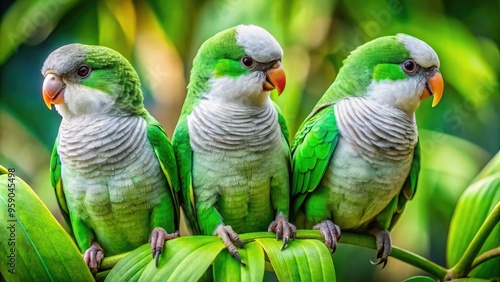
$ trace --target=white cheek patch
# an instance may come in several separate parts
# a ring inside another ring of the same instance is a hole
[[[260,77],[256,72],[252,72],[252,73],[235,77],[226,77],[211,78],[209,82],[211,86],[209,93],[205,94],[209,99],[218,100],[225,102],[231,102],[245,104],[245,105],[260,104],[269,96],[269,92],[268,92],[264,92],[262,87],[264,78]],[[261,94],[264,94],[267,93],[267,96]]]
[[[410,115],[413,114],[420,104],[420,96],[425,86],[425,81],[424,81],[418,77],[411,77],[407,79],[395,81],[390,80],[374,81],[367,87],[367,98],[383,105],[395,107],[405,112]]]
[[[77,115],[99,113],[106,113],[114,105],[115,99],[110,95],[98,90],[77,84],[67,84],[64,94],[64,104],[60,105],[56,105],[56,108],[61,115],[66,118]]]
[[[243,47],[246,54],[259,62],[267,62],[281,58],[283,55],[283,51],[281,47],[275,38],[268,32],[264,29],[260,27],[253,25],[240,25],[235,28],[237,32],[236,37],[237,44]]]

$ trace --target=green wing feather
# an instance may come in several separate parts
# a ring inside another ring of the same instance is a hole
[[[70,220],[69,211],[67,205],[66,200],[63,189],[63,183],[61,177],[61,162],[58,153],[58,148],[59,138],[57,137],[53,148],[51,157],[50,166],[50,172],[51,184],[55,191],[57,201],[60,208],[62,214],[69,229],[70,233],[73,233],[72,226]]]
[[[395,225],[399,219],[403,211],[408,200],[410,200],[415,196],[417,188],[421,162],[420,157],[420,146],[418,141],[414,151],[414,152],[410,170],[408,177],[406,179],[400,192],[396,197],[397,198],[397,202],[394,206],[391,211],[392,216],[390,218],[390,222],[388,222],[388,230],[392,230]]]
[[[292,146],[292,162],[293,172],[292,180],[293,214],[297,213],[304,201],[308,193],[314,191],[320,183],[329,164],[338,141],[339,130],[336,121],[333,103],[328,103],[320,106],[308,117],[299,130]]]
[[[281,110],[277,104],[273,101],[273,105],[277,112],[278,116],[278,122],[280,126],[282,134],[282,136],[286,142],[286,144],[289,148],[290,144],[289,137],[289,131],[286,124],[286,120]]]
[[[276,215],[281,214],[285,215],[288,218],[290,218],[290,185],[275,185],[271,180],[271,199]],[[279,124],[282,136],[282,146],[286,153],[287,171],[283,171],[280,173],[286,173],[286,178],[291,182],[291,156],[289,136],[289,132],[287,127],[285,118],[281,110],[278,105],[273,102],[273,104],[278,116],[278,124]]]
[[[174,149],[178,162],[178,166],[180,175],[181,189],[181,205],[183,209],[190,229],[193,234],[201,234],[201,229],[198,224],[195,201],[195,197],[192,182],[192,159],[193,153],[190,144],[190,140],[187,121],[187,115],[183,115],[179,120],[174,133],[173,142]]]
[[[178,228],[180,216],[180,207],[178,197],[178,193],[180,190],[179,174],[178,173],[177,162],[175,156],[173,147],[169,140],[167,135],[164,129],[159,122],[147,113],[144,117],[147,123],[147,136],[149,141],[153,147],[156,157],[157,157],[163,172],[167,180],[168,187],[171,198],[174,204],[175,216],[174,218],[175,222],[175,227]]]

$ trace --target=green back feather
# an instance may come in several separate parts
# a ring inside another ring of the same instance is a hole
[[[143,117],[146,119],[147,125],[147,133],[148,139],[151,144],[152,145],[159,162],[162,170],[166,178],[168,187],[166,187],[174,205],[173,207],[175,215],[174,218],[174,225],[177,230],[179,225],[180,213],[180,207],[178,198],[178,194],[180,190],[180,185],[177,161],[176,160],[172,144],[171,144],[165,131],[159,122],[150,115],[146,113]]]
[[[193,234],[201,234],[201,229],[198,223],[194,196],[194,192],[192,184],[192,157],[193,153],[190,144],[190,140],[186,114],[180,118],[175,130],[172,141],[177,160],[181,185],[180,202],[186,216],[188,227]]]
[[[291,186],[292,204],[292,214],[295,215],[306,199],[307,194],[314,191],[319,185],[329,164],[338,141],[339,133],[334,112],[334,108],[332,104],[324,104],[310,115],[300,128],[292,146],[292,165],[293,169]]]
[[[58,204],[64,219],[68,227],[70,234],[74,233],[73,232],[72,227],[70,222],[69,209],[68,209],[63,189],[63,186],[61,176],[61,162],[58,153],[58,147],[59,137],[57,137],[52,151],[50,165],[50,176],[52,187],[54,188]]]

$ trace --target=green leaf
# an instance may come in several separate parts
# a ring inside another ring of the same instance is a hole
[[[92,276],[80,253],[72,240],[29,186],[19,177],[0,166],[0,219],[2,223],[0,230],[0,238],[9,238],[7,242],[2,239],[0,246],[0,255],[1,259],[0,270],[6,281],[94,281]]]
[[[220,252],[225,247],[221,239],[215,236],[187,236],[176,239],[167,241],[165,245],[164,250],[161,255],[158,267],[155,266],[153,260],[147,265],[139,281],[197,281],[205,272]]]
[[[2,17],[0,25],[0,52],[0,64],[3,64],[9,57],[20,45],[26,41],[37,41],[45,39],[52,31],[60,19],[71,8],[80,1],[78,0],[67,0],[63,1],[57,0],[35,0],[31,1],[15,1]]]
[[[405,280],[402,282],[435,282],[436,280],[430,277],[426,276],[414,276],[416,277],[412,277]]]
[[[235,259],[231,255],[227,250],[222,250],[214,262],[214,281],[262,281],[264,274],[264,253],[261,246],[255,242],[250,242],[245,244],[244,248],[238,250],[241,260],[247,264],[243,266]]]
[[[281,281],[336,281],[335,271],[332,258],[330,253],[324,244],[318,240],[292,240],[285,249],[281,251],[282,242],[270,238],[254,239],[263,247],[267,254],[278,278]]]
[[[112,269],[107,276],[105,281],[138,281],[144,270],[147,265],[152,261],[152,257],[150,244],[144,244],[144,245],[131,252],[130,254],[118,262]]]
[[[447,263],[449,267],[453,266],[459,262],[487,218],[494,208],[500,201],[500,172],[484,178],[472,184],[464,193],[457,204],[450,226],[447,250]],[[476,267],[470,274],[470,277],[487,278],[500,277],[500,257],[496,257],[485,262]],[[500,246],[500,226],[498,222],[480,248],[479,255],[489,250]],[[460,272],[464,270],[456,270]]]
[[[475,178],[475,181],[479,180],[496,173],[500,173],[500,152],[498,152],[488,163]]]

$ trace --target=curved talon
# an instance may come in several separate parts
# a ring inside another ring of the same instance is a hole
[[[382,228],[375,228],[371,230],[369,230],[370,235],[371,234],[375,237],[376,241],[377,249],[377,259],[375,262],[371,261],[372,265],[379,265],[383,263],[382,269],[386,266],[388,258],[392,250],[392,246],[391,237],[389,231],[381,229]]]
[[[297,229],[294,225],[290,223],[286,217],[282,215],[279,215],[275,220],[271,222],[268,228],[269,233],[270,232],[275,232],[276,234],[276,240],[283,239],[283,244],[280,250],[284,250],[288,243],[290,238],[295,238]]]
[[[283,244],[280,250],[282,251],[285,248],[289,241],[289,237],[284,237],[283,240]]]
[[[241,265],[246,266],[246,264],[242,261],[240,256],[235,245],[233,244],[236,244],[239,248],[243,248],[244,246],[243,242],[239,237],[237,233],[233,230],[231,226],[219,225],[216,230],[215,233],[216,234],[221,238],[224,244],[229,252]]]
[[[341,231],[340,227],[329,220],[325,220],[320,223],[313,226],[313,229],[318,230],[320,230],[323,235],[325,239],[325,245],[329,248],[331,253],[334,253],[336,249],[336,244],[340,238],[341,236]]]
[[[238,252],[237,252],[232,255],[241,265],[246,266],[246,265],[241,259],[241,257],[240,257]]]
[[[387,258],[384,258],[378,257],[376,261],[369,260],[371,261],[369,262],[373,265],[378,265],[383,264],[382,269],[384,269],[387,263]]]
[[[375,262],[371,260],[370,261],[371,264],[374,265],[379,265],[383,263],[382,269],[384,269],[387,263],[387,258],[385,259],[381,258],[377,258],[377,260]]]
[[[166,241],[172,239],[177,238],[180,236],[179,231],[175,231],[175,232],[171,234],[167,233],[164,229],[160,227],[157,227],[153,229],[149,238],[149,242],[151,246],[152,255],[155,261],[155,266],[158,267],[158,265],[159,257],[163,250],[164,244]]]
[[[158,267],[159,255],[160,257],[161,250],[157,250],[154,256],[155,260],[155,267]]]

